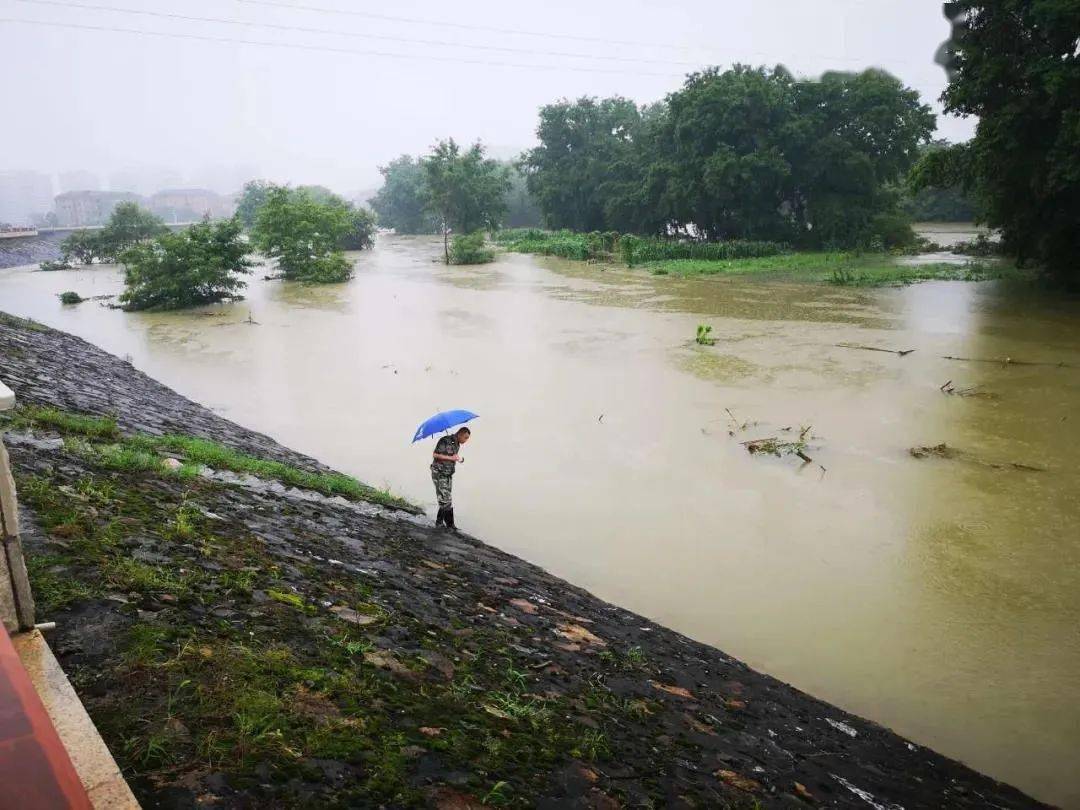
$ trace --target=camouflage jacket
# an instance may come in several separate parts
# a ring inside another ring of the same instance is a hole
[[[461,445],[453,435],[442,437],[437,443],[433,452],[447,456],[454,456],[458,454]],[[431,465],[432,472],[444,475],[453,475],[455,471],[456,463],[434,459]]]

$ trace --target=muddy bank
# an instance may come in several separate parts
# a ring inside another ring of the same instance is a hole
[[[186,450],[164,450],[153,437],[173,432],[317,476],[327,468],[188,401],[117,359],[70,335],[5,319],[0,322],[0,375],[15,391],[23,408],[5,428],[25,510],[22,527],[42,619],[58,621],[53,646],[144,806],[512,806],[579,807],[662,806],[1039,807],[1021,793],[755,671],[716,651],[614,606],[470,537],[441,534],[425,518],[370,502],[282,486],[269,465],[265,476],[194,466]]]

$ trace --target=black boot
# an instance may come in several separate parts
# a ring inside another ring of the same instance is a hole
[[[435,522],[435,526],[438,527],[446,525],[446,509],[440,506],[437,514]]]
[[[450,507],[445,510],[444,522],[446,527],[454,531],[457,531],[454,519],[454,511],[453,507]]]

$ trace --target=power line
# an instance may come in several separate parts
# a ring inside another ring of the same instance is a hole
[[[595,68],[569,65],[535,64],[451,57],[426,54],[412,54],[277,42],[170,32],[152,31],[120,27],[12,18],[0,18],[0,23],[13,23],[48,27],[133,34],[143,36],[181,39],[230,44],[262,46],[320,52],[409,60],[423,60],[494,67],[506,67],[533,70],[596,73],[618,75],[630,74],[668,78],[683,78],[683,73],[664,73],[633,70]]]
[[[382,21],[422,25],[468,31],[513,35],[621,46],[655,48],[699,53],[707,49],[702,46],[639,40],[625,40],[560,33],[555,33],[484,25],[377,13],[352,9],[344,9],[279,2],[275,0],[236,0],[241,3],[289,10],[358,17]],[[819,59],[852,63],[866,63],[869,59],[808,53],[804,55]],[[771,55],[763,51],[747,51],[746,53],[769,59]]]
[[[103,11],[193,22],[202,22],[285,31],[360,38],[429,46],[465,47],[471,49],[525,55],[564,57],[632,63],[674,65],[696,69],[701,67],[700,63],[695,62],[542,50],[462,43],[444,40],[421,39],[320,28],[245,21],[227,18],[194,16],[175,13],[117,7],[104,5],[63,2],[59,0],[15,0],[27,4],[96,11]]]
[[[385,21],[428,25],[463,30],[480,31],[490,33],[520,35],[544,38],[562,39],[601,44],[611,44],[643,47],[656,47],[687,50],[689,46],[629,40],[617,40],[568,34],[559,34],[472,24],[468,24],[411,17],[388,15],[350,9],[341,9],[284,3],[271,0],[238,0],[238,2],[277,8],[354,16]]]

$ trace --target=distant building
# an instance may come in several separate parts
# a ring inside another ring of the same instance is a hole
[[[197,221],[207,216],[217,219],[232,216],[236,209],[236,201],[231,197],[221,195],[207,189],[168,189],[157,192],[148,198],[149,209],[169,223]]]
[[[109,177],[109,186],[110,190],[133,191],[147,196],[160,189],[181,187],[186,182],[180,173],[164,167],[143,166],[126,168],[111,173]]]
[[[7,223],[13,225],[27,225],[31,223],[35,215],[42,215],[49,211],[52,206],[53,186],[51,177],[42,173],[30,171],[12,171],[0,173],[0,223]]]
[[[80,190],[62,193],[54,199],[54,209],[56,216],[56,224],[61,227],[81,227],[105,224],[115,207],[122,202],[132,201],[142,204],[143,200],[139,195],[129,192]]]
[[[101,178],[93,172],[82,170],[72,170],[59,173],[59,189],[60,193],[75,191],[96,191],[101,189]]]

